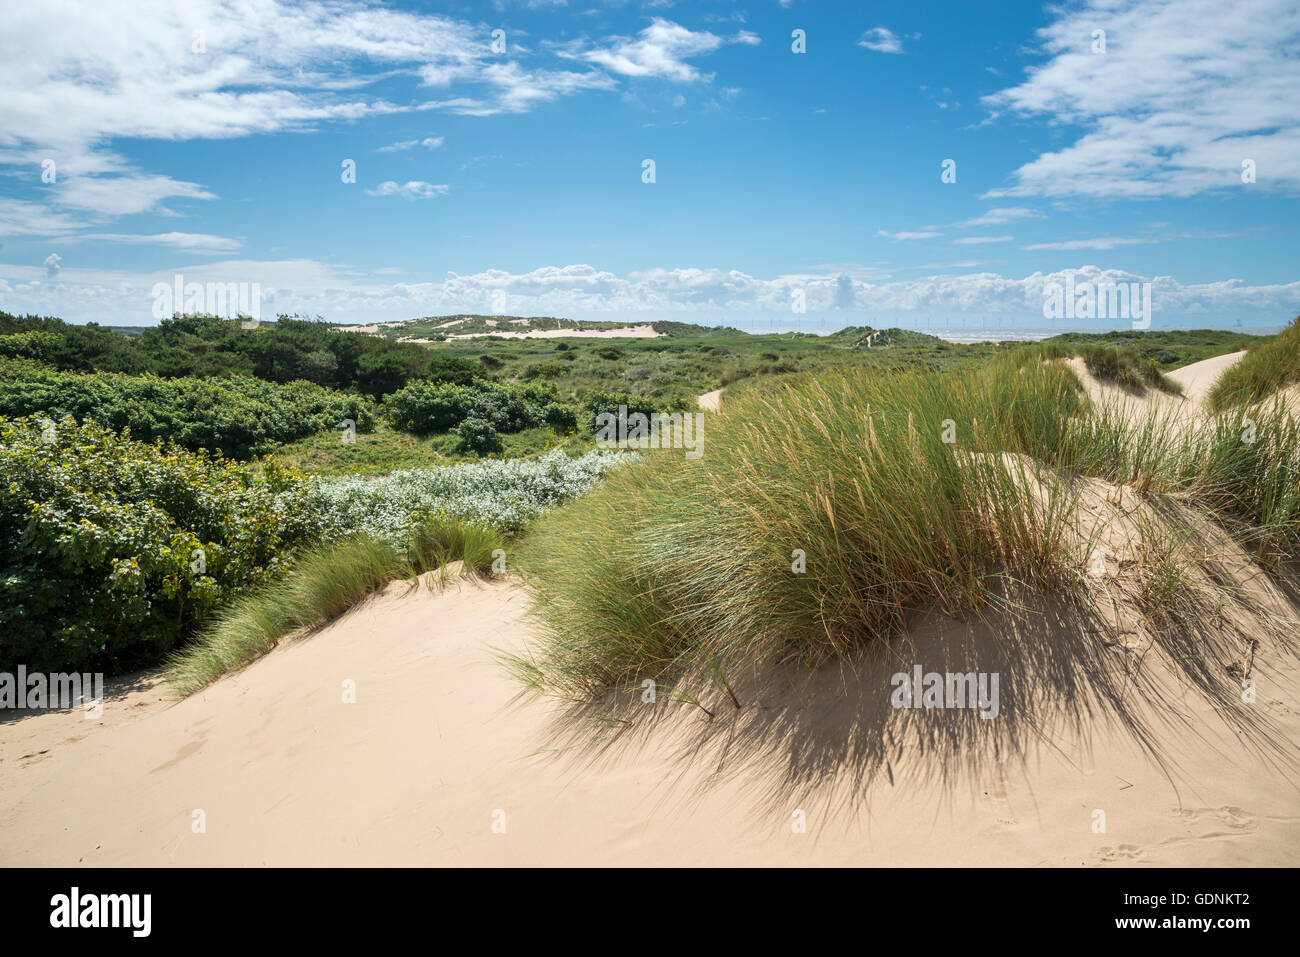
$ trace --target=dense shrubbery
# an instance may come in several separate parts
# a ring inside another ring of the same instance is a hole
[[[510,434],[542,426],[557,427],[576,422],[576,414],[572,408],[556,402],[553,391],[531,385],[516,389],[480,381],[467,386],[418,381],[409,384],[385,400],[384,410],[394,428],[422,435],[451,431],[469,419],[484,422],[495,432]],[[475,425],[474,429],[480,433],[483,427]]]
[[[323,526],[302,506],[301,480],[268,461],[257,471],[170,445],[147,445],[92,423],[58,422],[34,417],[0,424],[0,670],[12,671],[17,662],[37,671],[103,670],[117,672],[152,663],[190,633],[204,613],[248,585],[279,574],[292,559],[295,547],[319,537]]]
[[[140,440],[168,439],[189,450],[206,449],[239,459],[268,452],[280,444],[333,427],[350,418],[362,433],[374,427],[374,413],[368,398],[337,392],[304,381],[278,385],[248,377],[163,379],[152,375],[86,374],[56,372],[30,361],[0,360],[0,416],[17,417],[40,413],[56,419],[70,414],[79,421],[89,419],[114,430],[128,429]]]
[[[361,334],[335,331],[328,323],[283,317],[245,330],[239,321],[206,316],[177,316],[129,337],[93,324],[76,326],[57,319],[0,314],[0,356],[39,359],[62,371],[148,373],[166,377],[247,375],[279,383],[306,380],[328,388],[354,389],[378,399],[417,378],[466,384],[484,373],[482,366],[472,361],[435,352],[418,344],[393,342]]]
[[[573,461],[558,451],[534,461],[505,461],[399,473],[377,482],[306,480],[267,458],[249,466],[168,445],[143,443],[92,422],[52,421],[35,416],[0,424],[0,672],[23,664],[33,671],[103,670],[112,674],[153,664],[191,635],[206,615],[259,583],[278,578],[293,565],[301,548],[367,535],[399,545],[431,522],[453,516],[509,533],[559,501],[583,493],[621,457],[611,453],[593,453]]]

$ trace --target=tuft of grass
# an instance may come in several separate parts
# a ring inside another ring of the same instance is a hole
[[[198,636],[172,658],[168,670],[168,682],[182,695],[190,694],[270,651],[281,639],[299,630],[317,627],[338,616],[391,581],[409,579],[435,569],[444,573],[451,562],[463,562],[463,571],[482,574],[491,570],[494,549],[503,547],[500,533],[450,519],[441,519],[417,528],[404,551],[372,536],[359,536],[308,551],[284,578],[243,597],[219,613]]]
[[[910,609],[932,601],[953,615],[979,605],[1004,575],[1043,581],[1071,575],[1063,539],[1074,501],[1066,483],[1038,484],[1034,465],[1015,454],[1050,447],[1059,456],[1069,443],[1068,416],[1085,408],[1076,379],[1063,365],[1039,363],[1016,369],[1000,362],[996,368],[960,376],[905,372],[890,376],[802,378],[770,391],[743,395],[709,429],[703,458],[695,462],[662,454],[615,472],[576,508],[563,508],[536,523],[525,542],[520,564],[531,583],[545,644],[535,658],[515,663],[518,675],[570,698],[671,670],[696,670],[709,681],[736,663],[797,657],[813,661],[902,628]]]
[[[731,669],[792,659],[814,662],[904,630],[910,614],[930,606],[957,617],[992,601],[1011,581],[1061,593],[1081,586],[1076,474],[1128,485],[1139,496],[1178,496],[1214,514],[1234,515],[1258,541],[1258,553],[1300,554],[1300,428],[1282,409],[1253,409],[1249,437],[1239,416],[1185,426],[1157,408],[1136,427],[1121,408],[1088,403],[1069,367],[1012,354],[982,370],[943,374],[908,372],[867,377],[833,375],[796,377],[769,389],[738,394],[709,426],[703,459],[652,455],[613,473],[586,498],[539,519],[524,542],[521,558],[542,640],[528,655],[511,661],[516,676],[534,688],[577,701],[650,678],[669,681],[683,695],[686,680],[717,688]],[[1148,599],[1165,608],[1182,572],[1172,560],[1154,571]]]
[[[1300,315],[1277,336],[1254,348],[1221,375],[1207,395],[1207,403],[1212,410],[1219,411],[1238,406],[1264,401],[1279,390],[1300,380]]]

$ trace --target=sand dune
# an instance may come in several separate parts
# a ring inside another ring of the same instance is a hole
[[[63,865],[588,864],[641,865],[786,864],[930,865],[1293,865],[1300,862],[1300,796],[1292,769],[1300,733],[1300,669],[1270,646],[1259,650],[1257,719],[1274,725],[1279,749],[1258,748],[1196,695],[1167,682],[1157,693],[1135,681],[1130,721],[1116,720],[1077,692],[1068,721],[1047,708],[1018,723],[967,721],[948,742],[928,719],[886,733],[889,657],[739,688],[744,709],[717,707],[713,722],[696,709],[656,703],[662,718],[632,733],[599,735],[548,700],[523,695],[494,659],[495,650],[519,650],[529,638],[524,595],[513,582],[462,580],[441,593],[397,585],[307,639],[287,644],[242,672],[182,702],[161,704],[156,689],[134,690],[107,705],[104,724],[87,732],[76,716],[44,714],[0,725],[0,859],[9,864]],[[917,622],[906,661],[997,665],[998,650],[1011,646],[1005,622],[959,623],[928,615]],[[1048,609],[1025,625],[1026,648],[1069,647],[1049,640],[1060,616]],[[1134,653],[1118,630],[1114,645],[1095,645],[1098,668],[1120,668]],[[1016,663],[1003,660],[1004,694],[1015,698]],[[1015,751],[987,727],[1018,728]],[[356,703],[342,702],[344,680],[355,681]],[[1096,810],[1106,814],[1106,832],[1093,831]],[[205,814],[206,833],[193,831],[196,810]],[[1153,693],[1174,709],[1149,711]]]
[[[1207,414],[1202,402],[1222,372],[1240,360],[1245,350],[1200,361],[1170,372],[1165,375],[1184,387],[1183,395],[1175,395],[1150,387],[1140,394],[1127,391],[1116,384],[1099,380],[1089,372],[1083,359],[1078,356],[1065,360],[1078,376],[1091,400],[1120,405],[1135,422],[1143,421],[1154,409],[1159,416],[1167,416],[1170,421],[1185,421]]]
[[[1193,363],[1167,373],[1167,377],[1183,386],[1185,399],[1198,405],[1202,402],[1220,375],[1246,355],[1246,350],[1234,352]]]
[[[449,340],[489,337],[493,338],[520,339],[572,338],[595,339],[640,338],[656,338],[662,335],[650,323],[602,330],[592,329],[566,329],[534,330],[527,332],[481,332],[477,333],[448,335]]]

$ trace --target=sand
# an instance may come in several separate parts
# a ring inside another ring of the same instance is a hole
[[[1202,403],[1214,383],[1223,372],[1241,359],[1247,352],[1243,350],[1233,353],[1229,353],[1191,364],[1167,373],[1166,376],[1182,385],[1184,390],[1184,397],[1189,401],[1198,405]]]
[[[1090,399],[1096,402],[1111,404],[1121,409],[1135,425],[1146,421],[1152,413],[1171,423],[1188,423],[1206,416],[1208,412],[1203,403],[1207,394],[1222,372],[1240,360],[1246,351],[1240,351],[1203,360],[1166,373],[1167,377],[1181,384],[1184,390],[1183,394],[1175,395],[1151,387],[1140,393],[1129,392],[1116,384],[1099,380],[1089,372],[1083,359],[1077,356],[1065,360],[1078,377]]]
[[[1300,668],[1270,647],[1259,650],[1257,716],[1276,725],[1277,754],[1254,747],[1196,696],[1170,686],[1159,693],[1179,715],[1172,724],[1156,721],[1145,748],[1127,724],[1078,707],[1071,719],[972,721],[976,735],[939,761],[930,721],[881,735],[893,659],[862,664],[851,677],[837,667],[742,693],[742,711],[712,701],[718,718],[659,699],[647,728],[593,745],[592,730],[550,700],[523,694],[494,658],[497,650],[517,651],[530,640],[523,592],[510,581],[460,580],[441,592],[396,585],[310,637],[291,643],[187,700],[162,704],[155,689],[140,688],[106,704],[104,723],[86,731],[79,715],[43,714],[0,725],[0,860],[11,865],[585,865],[855,864],[860,865],[1293,865],[1300,862],[1300,796],[1293,768],[1300,731]],[[963,624],[932,616],[917,623],[906,660],[938,665],[959,648],[990,665],[992,650],[1009,646],[1005,624]],[[979,736],[986,726],[1019,730],[1017,750],[994,750],[1004,734]],[[342,701],[346,680],[355,681],[356,703]],[[1093,831],[1096,810],[1106,814],[1105,833]],[[1133,653],[1120,643],[1113,650],[1115,664]],[[1008,671],[1002,693],[1016,685]]]
[[[448,339],[492,338],[519,339],[575,338],[592,339],[645,338],[656,338],[662,336],[650,323],[602,330],[588,329],[568,329],[534,330],[526,332],[483,332],[468,334],[447,335]]]
[[[720,412],[721,400],[723,390],[720,388],[715,390],[702,394],[697,397],[697,401],[700,407],[707,411]]]

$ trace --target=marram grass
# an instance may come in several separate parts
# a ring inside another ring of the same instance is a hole
[[[1078,503],[1072,472],[1128,484],[1151,496],[1174,494],[1243,519],[1267,548],[1295,554],[1300,543],[1300,430],[1281,410],[1256,409],[1254,442],[1243,441],[1241,416],[1180,429],[1154,411],[1135,427],[1121,409],[1090,406],[1072,372],[1060,362],[1023,362],[1013,356],[988,368],[960,375],[913,372],[867,377],[829,376],[792,379],[773,391],[736,397],[721,417],[710,419],[701,460],[661,452],[615,471],[587,497],[539,519],[524,541],[520,564],[531,590],[541,640],[527,655],[509,660],[518,678],[537,689],[577,700],[650,678],[717,675],[736,665],[797,659],[813,662],[902,630],[911,612],[932,606],[956,616],[989,602],[1010,579],[1049,591],[1079,589],[1088,546],[1072,537]]]
[[[378,538],[363,535],[312,550],[300,559],[286,577],[236,601],[218,615],[169,664],[168,681],[179,694],[190,694],[270,651],[284,637],[296,631],[322,625],[391,581],[413,578],[430,570],[444,570],[453,562],[462,561],[464,572],[485,573],[492,567],[494,549],[503,547],[501,534],[448,518],[417,527],[403,551]]]

